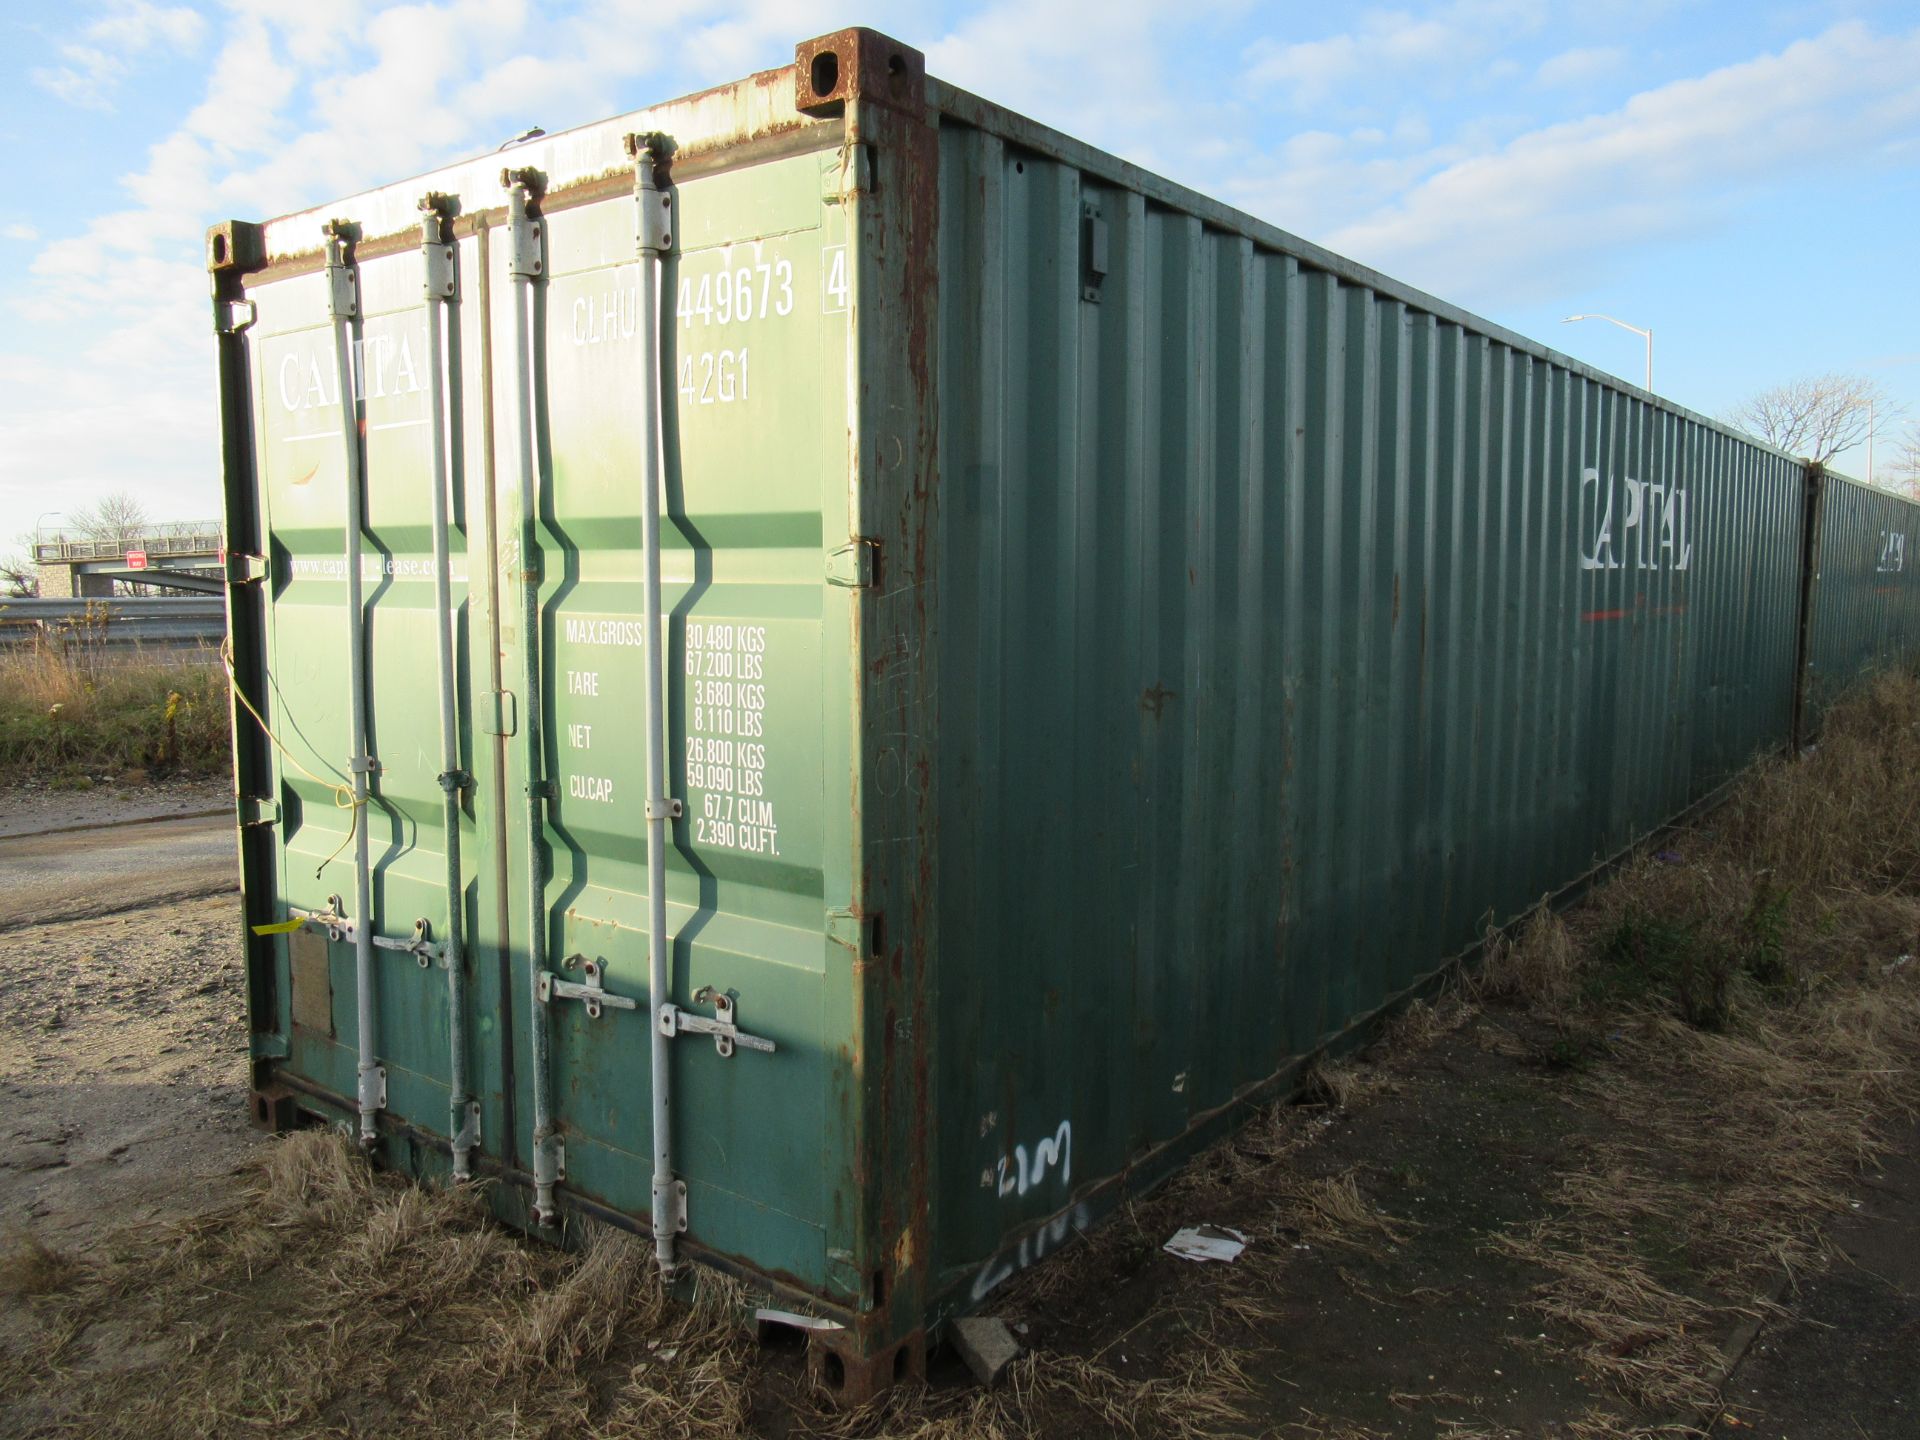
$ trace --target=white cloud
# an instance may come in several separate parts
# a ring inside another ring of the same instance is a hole
[[[0,229],[0,235],[7,239],[31,243],[39,238],[39,232],[33,225],[22,222],[13,222]]]
[[[0,514],[12,518],[42,508],[50,476],[76,504],[113,488],[135,489],[156,513],[192,518],[218,508],[212,347],[200,242],[206,223],[227,216],[261,220],[484,149],[533,122],[555,130],[719,80],[779,58],[784,45],[843,23],[835,1],[587,0],[570,18],[537,17],[531,0],[449,0],[381,5],[372,0],[226,0],[202,96],[175,129],[150,145],[140,170],[120,178],[121,200],[81,229],[42,244],[11,307],[23,323],[1,325]],[[124,3],[60,52],[71,78],[47,76],[74,104],[102,103],[139,52],[200,43],[201,31],[161,6]]]
[[[1754,186],[1775,185],[1816,168],[1880,163],[1920,132],[1920,30],[1897,36],[1878,35],[1860,23],[1845,23],[1784,50],[1641,93],[1617,111],[1533,130],[1496,149],[1454,160],[1410,188],[1403,196],[1331,235],[1332,247],[1444,293],[1484,292],[1496,281],[1508,295],[1529,278],[1564,272],[1567,264],[1720,221]]]
[[[1890,165],[1920,149],[1920,33],[1890,37],[1846,25],[1785,51],[1641,94],[1615,112],[1545,127],[1513,107],[1550,104],[1562,90],[1627,68],[1610,49],[1528,49],[1542,10],[1530,0],[1456,0],[1423,13],[1372,7],[1328,37],[1252,46],[1240,87],[1182,94],[1178,43],[1199,18],[1245,0],[1202,0],[1177,8],[1142,0],[988,0],[939,34],[927,0],[877,0],[869,22],[927,45],[934,73],[1146,164],[1212,189],[1278,223],[1447,294],[1512,297],[1513,287],[1680,228],[1718,223],[1724,209],[1786,172],[1855,161]],[[784,60],[789,43],[845,22],[841,0],[586,0],[559,17],[528,0],[228,0],[204,22],[181,7],[135,0],[73,33],[45,87],[67,86],[71,104],[102,103],[142,55],[211,51],[201,98],[146,154],[92,224],[44,243],[23,223],[0,233],[38,247],[0,344],[0,375],[11,392],[0,413],[0,512],[14,515],[43,495],[49,474],[81,488],[154,487],[154,509],[187,516],[216,506],[212,352],[199,244],[206,223],[227,216],[261,220],[487,148],[532,123],[553,131]],[[1291,135],[1270,117],[1311,106],[1313,128]],[[1474,86],[1485,92],[1466,114],[1439,101]],[[1516,78],[1495,86],[1496,64]]]
[[[111,94],[131,71],[133,59],[156,47],[182,54],[195,49],[205,28],[201,14],[187,7],[164,7],[141,0],[119,0],[100,17],[80,29],[78,38],[56,47],[63,64],[33,68],[29,76],[38,87],[79,108],[111,110]]]
[[[1275,93],[1298,110],[1372,107],[1384,86],[1409,73],[1421,73],[1429,90],[1454,84],[1452,77],[1500,80],[1513,69],[1512,62],[1485,58],[1518,35],[1532,32],[1544,22],[1542,8],[1522,0],[1457,0],[1433,13],[1419,16],[1404,10],[1371,9],[1360,12],[1353,29],[1317,39],[1290,43],[1261,40],[1249,48],[1244,80],[1257,91]]]
[[[269,24],[248,15],[239,19],[215,60],[204,98],[189,114],[177,134],[208,141],[227,155],[265,152],[277,142],[282,130],[281,111],[297,97],[299,75],[278,54]]]
[[[1253,83],[1286,89],[1295,104],[1304,106],[1323,100],[1373,67],[1400,68],[1440,62],[1461,43],[1455,28],[1435,19],[1418,19],[1403,12],[1369,12],[1361,17],[1361,29],[1313,41],[1262,46],[1247,73]]]
[[[1175,8],[1155,0],[1074,0],[1070,3],[1036,5],[1027,0],[999,0],[959,23],[951,32],[927,47],[927,67],[942,78],[1150,168],[1180,170],[1179,160],[1200,138],[1221,132],[1211,97],[1178,93],[1155,59],[1169,50],[1164,37],[1210,13],[1232,8],[1231,0],[1194,0]]]
[[[83,109],[110,110],[108,94],[128,70],[124,61],[93,48],[69,44],[60,47],[60,53],[72,63],[66,65],[33,68],[29,76],[35,85],[67,103]]]
[[[1436,170],[1467,153],[1458,145],[1432,146],[1423,117],[1409,115],[1389,133],[1368,125],[1346,132],[1310,129],[1288,137],[1250,166],[1243,159],[1232,176],[1221,183],[1222,197],[1308,239],[1319,239],[1362,216],[1370,215]]]
[[[1616,72],[1626,60],[1625,49],[1610,46],[1568,49],[1550,57],[1539,65],[1532,82],[1542,89],[1555,89],[1585,85]]]
[[[127,53],[137,53],[157,43],[180,51],[190,50],[197,44],[204,30],[204,19],[199,13],[188,7],[163,7],[140,0],[119,4],[108,14],[87,27],[86,34],[95,41]]]

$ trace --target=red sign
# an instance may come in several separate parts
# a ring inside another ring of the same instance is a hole
[[[148,558],[145,550],[131,550],[125,553],[125,561],[128,569],[138,571],[148,569]]]

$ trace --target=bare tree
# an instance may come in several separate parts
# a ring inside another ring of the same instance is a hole
[[[1890,459],[1879,477],[1886,487],[1920,502],[1920,421],[1908,424],[1901,438],[1895,445]]]
[[[126,544],[149,532],[151,524],[146,507],[129,492],[118,491],[102,496],[95,504],[75,510],[68,515],[69,527],[88,539]]]
[[[1864,376],[1836,373],[1789,381],[1758,393],[1732,412],[1731,421],[1788,453],[1823,462],[1864,442],[1871,423],[1877,430],[1892,420],[1895,408],[1877,382]]]
[[[11,599],[35,597],[38,593],[38,570],[36,565],[21,555],[13,553],[0,555],[0,597]]]
[[[206,535],[218,535],[222,529],[218,520],[174,520],[161,522],[151,527],[149,532],[165,538],[186,539]]]

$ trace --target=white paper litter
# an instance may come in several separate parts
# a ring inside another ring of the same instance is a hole
[[[1229,1228],[1205,1224],[1179,1229],[1163,1246],[1164,1250],[1178,1257],[1199,1262],[1213,1261],[1231,1263],[1243,1252],[1249,1242],[1245,1235]]]
[[[763,1307],[755,1310],[756,1321],[782,1325],[805,1330],[840,1330],[845,1327],[840,1323],[829,1318],[810,1316],[788,1311]]]

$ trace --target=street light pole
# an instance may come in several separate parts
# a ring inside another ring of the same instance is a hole
[[[39,514],[36,518],[34,534],[36,547],[41,542],[42,526],[46,517],[53,515],[58,515],[65,519],[65,512],[55,511],[46,511]]]
[[[1867,403],[1868,432],[1867,437],[1866,468],[1866,484],[1873,486],[1874,462],[1874,432],[1875,426],[1874,403],[1871,397]]]
[[[1638,334],[1644,338],[1646,355],[1646,372],[1645,387],[1650,393],[1653,388],[1653,332],[1607,315],[1595,313],[1583,313],[1564,317],[1562,323],[1570,323],[1592,319],[1605,321],[1625,330]]]

